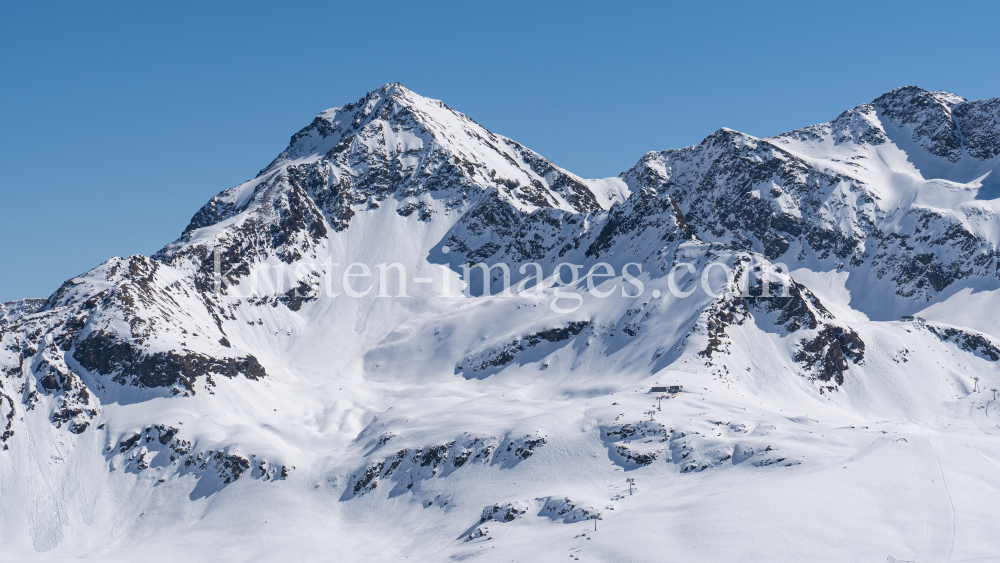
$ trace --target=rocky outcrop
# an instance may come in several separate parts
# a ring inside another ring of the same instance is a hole
[[[419,482],[436,477],[443,477],[469,464],[495,465],[502,469],[511,468],[532,456],[546,441],[545,436],[529,435],[522,437],[508,437],[504,439],[474,437],[466,435],[444,444],[413,449],[403,449],[377,462],[368,465],[362,472],[352,475],[343,499],[363,495],[380,487],[389,489],[389,495],[399,494],[414,487]]]
[[[213,474],[224,487],[247,475],[255,479],[275,481],[287,479],[290,469],[284,465],[271,462],[254,454],[247,456],[231,451],[219,450],[195,451],[195,444],[183,438],[180,428],[157,423],[135,432],[131,436],[123,437],[116,443],[108,446],[105,453],[113,470],[140,472],[152,469],[157,470],[163,475],[162,480],[175,475],[195,474],[198,479]]]
[[[188,351],[176,352],[171,351],[148,354],[141,349],[118,339],[112,334],[95,331],[76,344],[73,356],[82,366],[94,373],[110,376],[116,383],[144,388],[171,387],[176,389],[183,388],[193,393],[195,380],[200,377],[219,375],[231,378],[241,376],[254,380],[266,377],[266,372],[254,356],[216,358]]]
[[[864,360],[865,344],[856,332],[848,328],[826,325],[813,336],[802,340],[799,344],[794,359],[808,369],[813,371],[818,379],[825,382],[832,379],[839,385],[844,384],[844,374],[849,368],[851,363],[858,364]]]
[[[954,344],[964,351],[969,352],[993,362],[1000,360],[1000,344],[994,339],[984,334],[969,330],[920,320],[917,325],[935,336],[943,342],[949,342]]]
[[[562,327],[557,327],[528,334],[514,340],[500,347],[490,349],[474,355],[467,356],[461,363],[456,366],[456,372],[461,373],[467,378],[480,377],[492,369],[505,367],[515,361],[518,355],[535,348],[544,343],[555,343],[565,341],[579,334],[590,325],[590,321],[577,321],[568,323]]]

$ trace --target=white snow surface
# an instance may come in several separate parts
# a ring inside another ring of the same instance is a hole
[[[831,255],[798,240],[770,258],[760,238],[685,231],[682,222],[713,204],[707,199],[683,199],[684,177],[703,176],[717,144],[652,154],[619,178],[583,180],[440,103],[390,83],[351,105],[322,112],[259,177],[216,196],[212,220],[196,224],[155,258],[115,258],[66,284],[46,303],[0,305],[0,422],[13,430],[0,454],[0,561],[404,561],[1000,561],[1000,406],[990,390],[1000,388],[999,282],[984,266],[938,290],[906,296],[877,266]],[[751,198],[773,198],[775,213],[823,224],[874,252],[873,230],[912,234],[922,210],[962,228],[986,250],[1000,245],[1000,199],[985,198],[1000,157],[972,157],[966,147],[939,156],[916,124],[894,122],[868,103],[827,123],[765,140],[727,130],[718,133],[758,158],[794,159],[837,180],[811,183],[814,206],[776,174],[753,185]],[[240,361],[252,353],[267,376],[197,376],[191,385],[142,386],[84,366],[76,356],[88,336],[111,333],[146,357],[168,353]],[[464,296],[459,247],[445,255],[441,246],[460,240],[472,249],[493,241],[514,270],[531,258],[547,266],[539,293]],[[285,221],[299,186],[313,203],[328,186],[359,186],[377,164],[389,162],[393,190],[352,198],[337,214],[314,202],[325,235],[302,227],[268,248],[256,236]],[[365,297],[330,296],[322,286],[352,263],[403,265],[408,297],[382,297],[378,277],[353,285]],[[562,314],[552,265],[563,261],[591,266],[602,260],[617,272],[596,286],[613,294],[600,299],[579,282],[580,308]],[[786,304],[741,299],[739,287],[708,265],[715,261],[753,280],[750,266],[787,265],[770,279],[801,287]],[[200,269],[205,248],[230,245],[269,275],[235,275],[222,296],[206,292]],[[800,359],[808,343],[831,331],[864,341],[860,360],[849,337],[840,341],[845,361],[840,383]],[[496,200],[515,209],[519,231],[481,230],[469,218]],[[914,235],[907,244],[937,258],[974,260],[960,249]],[[429,161],[459,166],[464,184],[426,188],[438,170]],[[327,170],[321,188],[300,186],[295,167]],[[281,298],[301,280],[316,291],[297,308]],[[923,92],[951,114],[966,101],[949,93]],[[80,433],[55,415],[70,405],[86,405],[71,420],[87,422]],[[620,274],[628,263],[641,264],[642,295]],[[674,296],[668,271],[678,261],[693,264],[675,278],[688,297]],[[682,385],[680,394],[649,393],[653,386]],[[541,240],[537,257],[513,243]],[[872,129],[886,134],[881,145],[863,140]],[[704,274],[719,296],[697,289]],[[79,319],[70,345],[59,339]],[[238,475],[224,463],[248,462]]]

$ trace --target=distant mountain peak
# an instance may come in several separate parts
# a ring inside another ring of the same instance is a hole
[[[885,124],[890,125],[886,132],[891,132],[892,126],[908,135],[912,141],[934,155],[955,162],[962,157],[962,145],[959,129],[952,116],[952,108],[966,99],[950,93],[938,91],[930,92],[914,86],[908,86],[893,90],[875,99],[872,104],[878,111]]]
[[[891,100],[901,100],[920,103],[936,103],[949,107],[966,100],[965,98],[949,92],[943,91],[929,91],[917,86],[903,86],[889,91],[883,94],[874,100],[872,104],[878,106],[887,104]]]

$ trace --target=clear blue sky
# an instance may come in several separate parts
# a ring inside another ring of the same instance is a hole
[[[616,176],[648,151],[694,144],[722,125],[761,137],[826,120],[902,84],[951,91],[968,98],[1000,97],[1000,2],[868,2],[735,2],[731,3],[361,2],[231,2],[3,2],[0,8],[0,300],[49,296],[62,282],[116,255],[151,254],[179,235],[197,209],[216,193],[252,177],[285,147],[290,136],[323,109],[348,103],[386,82],[398,81],[420,94],[445,101],[493,131],[515,139],[575,173],[589,177]]]

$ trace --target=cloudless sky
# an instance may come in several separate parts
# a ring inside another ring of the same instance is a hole
[[[286,147],[289,137],[324,109],[350,103],[384,83],[398,81],[421,95],[440,99],[494,131],[518,141],[584,178],[614,176],[632,166],[645,152],[695,144],[722,125],[762,137],[832,119],[842,111],[905,84],[950,91],[970,99],[1000,97],[1000,2],[867,2],[514,2],[2,2],[0,15],[0,300],[48,296],[64,281],[116,255],[151,254],[180,234],[194,213],[215,194],[252,177]]]

